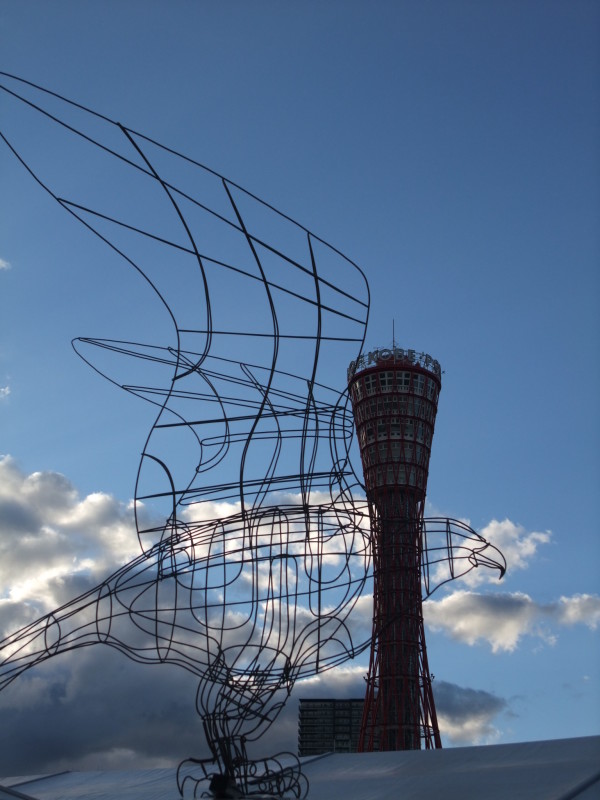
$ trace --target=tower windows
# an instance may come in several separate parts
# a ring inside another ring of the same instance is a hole
[[[394,378],[394,373],[391,371],[384,371],[379,373],[380,382],[381,390],[384,392],[391,392],[393,388]]]
[[[375,374],[369,374],[371,375],[366,375],[364,379],[366,394],[370,395],[374,394],[377,390],[377,383]]]
[[[399,391],[406,392],[410,389],[410,377],[411,373],[407,371],[402,371],[397,373],[397,377],[398,387]]]
[[[427,397],[432,400],[437,398],[437,387],[433,379],[428,379],[427,384]]]

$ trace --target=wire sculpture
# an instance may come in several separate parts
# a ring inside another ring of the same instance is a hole
[[[212,759],[186,759],[177,770],[180,794],[197,794],[209,779],[212,796],[307,796],[308,785],[296,756],[288,753],[253,761],[246,750],[277,718],[297,681],[353,659],[372,644],[350,614],[370,577],[371,555],[368,507],[351,460],[353,421],[344,380],[345,366],[362,353],[369,311],[369,288],[364,274],[356,264],[311,231],[217,172],[107,117],[28,81],[0,72],[5,99],[46,127],[46,137],[69,137],[70,169],[47,169],[48,177],[32,165],[39,154],[27,155],[1,131],[2,140],[38,185],[144,279],[161,312],[151,315],[149,340],[81,337],[72,342],[77,353],[101,375],[151,405],[153,415],[140,460],[135,489],[135,518],[141,554],[93,589],[0,641],[0,691],[31,667],[61,652],[103,642],[141,663],[175,663],[199,678],[196,700]],[[473,530],[454,520],[424,521],[424,594],[479,565],[498,568],[497,552]],[[81,188],[95,200],[81,202]]]

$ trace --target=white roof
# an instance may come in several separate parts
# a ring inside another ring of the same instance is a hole
[[[600,736],[583,738],[426,751],[410,751],[356,754],[331,754],[303,759],[303,769],[310,783],[309,800],[330,800],[333,796],[348,800],[438,800],[520,800],[600,800]],[[0,800],[16,800],[12,791],[36,800],[68,800],[73,797],[89,800],[160,800],[178,797],[173,768],[118,772],[73,772],[34,778],[8,778],[0,780]]]

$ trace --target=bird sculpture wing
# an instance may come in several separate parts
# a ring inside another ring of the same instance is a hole
[[[345,364],[358,357],[363,346],[369,308],[369,287],[360,268],[315,234],[222,175],[109,118],[30,83],[2,73],[0,87],[13,115],[28,117],[42,147],[16,146],[7,127],[1,138],[36,181],[66,211],[103,242],[116,259],[138,275],[149,307],[118,323],[127,338],[76,338],[74,348],[96,371],[150,405],[152,416],[142,449],[135,489],[136,526],[143,555],[88,594],[42,621],[25,649],[37,657],[100,639],[141,660],[174,661],[220,685],[248,694],[250,684],[269,690],[353,656],[368,643],[367,635],[355,643],[347,618],[367,579],[370,561],[367,516],[349,455],[354,428],[344,385]],[[45,155],[59,139],[68,144],[69,164],[59,165]]]

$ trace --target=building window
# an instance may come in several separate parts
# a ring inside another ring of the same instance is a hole
[[[367,395],[371,395],[376,392],[377,388],[376,375],[373,374],[365,376],[364,381],[366,391]]]
[[[298,755],[303,756],[317,755],[328,752],[357,752],[364,701],[360,699],[313,700],[300,699],[298,726]]]
[[[391,371],[383,371],[379,373],[381,390],[384,392],[391,392],[393,387],[393,379],[394,373]]]
[[[399,391],[405,392],[409,390],[410,384],[410,377],[411,373],[407,371],[397,372],[397,378]]]

